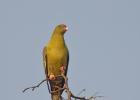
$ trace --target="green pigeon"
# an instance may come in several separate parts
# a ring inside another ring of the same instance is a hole
[[[69,54],[68,49],[65,42],[64,37],[64,35],[68,29],[68,27],[64,24],[59,24],[61,25],[57,25],[54,30],[50,39],[50,40],[46,46],[44,47],[43,52],[43,60],[44,66],[46,77],[49,81],[49,86],[50,84],[51,91],[56,91],[61,88],[63,88],[65,81],[63,77],[58,77],[62,75],[62,74],[66,76],[67,74],[69,59]],[[57,92],[51,93],[51,96],[52,100],[61,100],[61,95],[63,91],[63,90]]]

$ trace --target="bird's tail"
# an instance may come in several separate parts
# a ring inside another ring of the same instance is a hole
[[[52,100],[62,100],[61,95],[63,91],[63,89],[62,89],[64,85],[65,81],[63,77],[62,76],[58,76],[58,78],[57,76],[55,80],[49,80],[50,87],[51,91],[51,94]]]

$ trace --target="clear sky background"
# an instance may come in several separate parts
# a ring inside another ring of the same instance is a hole
[[[0,0],[0,43],[1,47],[0,57],[1,61],[0,70],[0,100],[50,100],[50,94],[48,93],[47,86],[45,83],[39,88],[32,92],[30,90],[25,93],[21,93],[23,89],[29,86],[35,85],[43,79],[45,78],[43,66],[42,61],[42,50],[44,46],[48,41],[55,26],[61,23],[64,23],[69,26],[69,31],[65,35],[66,42],[68,46],[70,53],[70,61],[68,74],[69,80],[69,85],[74,94],[76,94],[86,87],[86,92],[84,95],[88,96],[92,95],[96,92],[100,92],[98,94],[106,97],[97,100],[140,100],[140,0]]]

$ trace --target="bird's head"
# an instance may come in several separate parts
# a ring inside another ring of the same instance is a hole
[[[67,30],[68,32],[68,28],[65,24],[61,24],[56,26],[54,31],[55,31],[56,34],[62,34],[63,35]]]

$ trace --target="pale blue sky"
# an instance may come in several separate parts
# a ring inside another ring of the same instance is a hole
[[[45,78],[42,62],[42,49],[48,41],[52,31],[57,24],[64,23],[69,26],[69,30],[65,36],[66,41],[70,52],[70,61],[68,74],[69,80],[69,84],[72,91],[76,94],[84,88],[88,89],[87,90],[86,95],[88,96],[98,92],[106,97],[98,100],[140,100],[140,31],[140,0],[0,0],[0,33],[1,55],[0,57],[1,61],[0,80],[1,78],[0,87],[0,100],[50,100],[50,96],[48,92],[46,84],[44,84],[38,89],[33,92],[28,90],[24,95],[21,91],[26,87],[34,85],[40,81]]]

